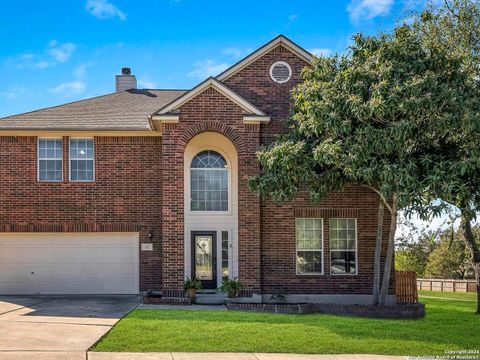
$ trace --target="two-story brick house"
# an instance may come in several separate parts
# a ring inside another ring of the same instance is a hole
[[[216,77],[207,79],[190,90],[137,90],[135,77],[126,69],[116,77],[117,89],[115,93],[0,119],[0,294],[135,294],[155,289],[170,297],[183,296],[182,286],[186,276],[198,276],[206,289],[216,289],[224,278],[239,278],[246,286],[245,295],[266,299],[277,293],[287,294],[292,301],[367,303],[371,300],[378,196],[368,189],[352,186],[331,195],[319,205],[312,204],[306,195],[281,205],[262,199],[247,189],[247,178],[261,171],[255,154],[261,145],[269,144],[276,134],[286,131],[285,120],[289,114],[292,88],[301,81],[301,70],[312,62],[312,55],[285,37],[278,36]]]

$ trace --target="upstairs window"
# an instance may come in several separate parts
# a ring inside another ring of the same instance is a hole
[[[38,145],[37,153],[38,161],[38,181],[43,182],[59,182],[63,181],[63,139],[54,139],[38,138]]]
[[[70,180],[77,182],[90,182],[95,180],[94,173],[94,139],[70,139]]]
[[[356,261],[357,243],[356,219],[352,218],[332,218],[330,221],[330,238],[331,260],[331,274],[336,275],[355,275],[357,272],[357,259]]]
[[[191,211],[228,211],[228,169],[226,160],[217,152],[208,150],[197,154],[192,161],[190,169],[191,195]]]

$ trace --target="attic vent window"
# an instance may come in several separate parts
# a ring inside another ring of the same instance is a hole
[[[270,76],[272,80],[280,84],[288,82],[290,79],[292,74],[292,70],[289,64],[285,62],[281,61],[278,61],[273,64],[270,68]]]

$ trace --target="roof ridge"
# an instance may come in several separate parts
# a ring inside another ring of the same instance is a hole
[[[307,50],[296,43],[283,34],[279,34],[269,41],[248,54],[226,69],[216,76],[214,77],[218,80],[222,82],[242,68],[244,63],[249,64],[248,60],[251,59],[251,61],[256,60],[256,56],[263,56],[263,52],[267,50],[271,50],[269,47],[282,45],[290,48],[289,50],[294,52],[298,56],[308,62],[311,62],[312,54]]]
[[[57,105],[50,106],[33,110],[6,116],[4,117],[0,117],[0,121],[12,118],[19,116],[26,115],[46,110],[53,109],[69,105],[74,104],[80,103],[92,100],[110,96],[130,91],[128,90],[124,90],[124,91],[108,93],[87,98],[68,102]],[[144,90],[165,91],[187,91],[189,90],[177,89],[134,89],[137,90]]]

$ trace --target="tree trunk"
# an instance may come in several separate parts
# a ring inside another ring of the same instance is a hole
[[[390,277],[393,264],[393,260],[395,243],[395,236],[397,225],[397,215],[398,217],[397,208],[397,196],[395,193],[392,198],[391,213],[391,220],[389,233],[387,254],[386,255],[384,272],[381,290],[380,295],[380,300],[379,304],[383,306],[386,304],[390,282]]]
[[[471,223],[472,219],[471,212],[468,206],[461,208],[461,221],[462,237],[470,253],[472,261],[474,267],[476,283],[477,287],[477,313],[480,313],[480,250],[475,238],[473,234]]]
[[[378,305],[380,300],[380,286],[381,264],[381,249],[383,228],[384,208],[384,202],[380,198],[378,210],[377,225],[376,242],[374,260],[374,268],[373,291],[373,305]]]

